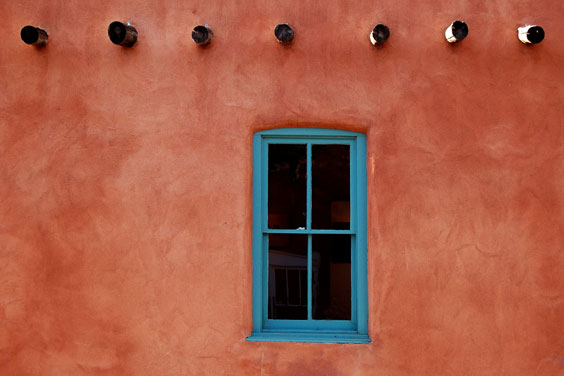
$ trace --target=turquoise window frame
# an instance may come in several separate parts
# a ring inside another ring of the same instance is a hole
[[[368,328],[367,257],[366,166],[366,136],[361,133],[333,129],[311,128],[283,128],[263,131],[255,133],[253,139],[253,307],[253,332],[246,340],[251,341],[296,342],[346,343],[369,343]],[[308,234],[308,320],[278,320],[268,319],[268,234]],[[312,320],[311,315],[311,239],[313,234],[351,234],[351,320]],[[349,230],[311,230],[311,152],[313,144],[345,144],[350,146],[350,193],[351,221]],[[305,229],[285,230],[268,228],[268,144],[307,144],[307,224]]]

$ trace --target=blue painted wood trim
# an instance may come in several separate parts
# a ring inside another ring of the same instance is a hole
[[[358,209],[357,180],[357,172],[358,168],[357,163],[357,146],[355,142],[350,148],[350,169],[349,173],[350,201],[350,227],[351,231],[354,231],[354,236],[350,236],[351,268],[351,321],[356,329],[358,326],[358,316],[357,303],[359,300],[357,293],[358,280],[357,282],[358,264],[357,266],[358,261],[356,257],[358,253],[356,238],[356,234],[359,228],[358,219]]]
[[[313,316],[312,309],[312,291],[313,287],[312,280],[313,267],[312,260],[312,237],[311,233],[312,213],[312,143],[307,143],[307,154],[306,191],[307,195],[306,200],[306,230],[309,232],[307,242],[307,264],[308,262],[307,271],[307,316],[308,320],[312,320]]]
[[[253,281],[254,281],[252,290],[253,304],[252,308],[253,316],[253,324],[254,330],[260,330],[263,325],[263,305],[262,292],[263,292],[262,279],[263,261],[261,256],[263,237],[261,229],[262,211],[262,194],[261,173],[262,139],[260,134],[255,134],[253,138],[253,221],[252,229],[253,233],[253,253],[252,257],[253,263],[252,269]]]
[[[306,230],[311,231],[312,213],[312,147],[311,143],[307,143],[307,154],[306,159],[307,163],[306,180]]]
[[[268,177],[269,151],[267,146],[261,138],[261,147],[260,151],[261,159],[260,164],[257,168],[261,175],[261,196],[262,194],[260,211],[261,223],[263,229],[268,227]],[[262,327],[268,318],[268,275],[269,271],[268,262],[268,255],[269,239],[268,235],[260,234],[262,238],[261,248],[257,252],[260,258],[262,266],[262,298],[260,302],[262,309]]]
[[[360,133],[357,138],[356,148],[357,150],[357,181],[356,198],[358,202],[357,206],[358,210],[357,215],[357,220],[359,224],[356,239],[356,245],[357,257],[356,262],[357,268],[356,272],[357,282],[356,288],[357,304],[357,329],[359,334],[364,334],[368,335],[368,315],[369,311],[368,302],[368,279],[367,264],[368,260],[367,255],[367,179],[366,160],[367,156],[366,149],[366,136]]]
[[[341,137],[329,136],[323,137],[319,136],[310,140],[306,140],[301,136],[284,136],[284,138],[277,137],[271,136],[264,136],[265,143],[270,144],[299,144],[303,145],[308,143],[313,145],[320,144],[326,145],[328,144],[332,144],[349,145],[354,142],[354,137]]]
[[[364,134],[340,130],[313,128],[286,128],[265,131],[256,133],[253,138],[253,335],[246,339],[250,341],[278,341],[344,343],[369,343],[368,330],[367,256],[366,240],[366,138]],[[304,234],[331,233],[351,234],[351,244],[354,260],[354,278],[351,282],[352,321],[334,321],[312,320],[296,320],[267,320],[268,285],[267,244],[268,233],[300,233]],[[351,211],[351,230],[291,230],[267,229],[268,156],[267,143],[329,144],[351,144],[351,204],[355,209]]]
[[[269,239],[268,235],[262,235],[262,248],[259,253],[261,258],[262,266],[262,276],[263,280],[262,285],[262,298],[261,302],[262,306],[262,326],[264,327],[266,322],[268,319],[268,286],[269,270],[268,259]]]
[[[304,138],[313,137],[356,137],[363,134],[344,130],[335,129],[319,128],[276,128],[278,129],[273,129],[257,132],[256,135],[265,136],[274,136],[276,137],[283,136],[306,137]]]
[[[246,338],[247,341],[266,342],[296,342],[319,343],[366,344],[371,342],[369,336],[352,332],[321,333],[309,332],[298,332],[292,333],[263,331],[265,332],[253,332],[252,335]]]
[[[308,247],[307,254],[307,261],[308,265],[307,274],[307,308],[308,320],[312,320],[312,290],[313,287],[312,282],[313,267],[312,260],[312,235],[310,234],[307,241],[308,242],[307,247]]]
[[[312,330],[317,331],[352,331],[357,330],[350,320],[274,320],[268,319],[263,321],[263,329],[267,330],[284,331],[308,331]]]
[[[316,230],[314,229],[310,230],[304,229],[297,230],[289,229],[264,229],[263,232],[269,234],[310,234],[314,235],[331,234],[353,234],[353,231],[349,230],[338,230],[320,229]]]

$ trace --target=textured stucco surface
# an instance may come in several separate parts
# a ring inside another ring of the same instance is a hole
[[[69,1],[0,1],[0,281],[0,375],[564,375],[564,24],[564,2],[558,0],[290,1]],[[368,145],[369,330],[373,343],[366,345],[246,343],[252,328],[251,305],[251,137],[258,130],[288,126],[330,127],[366,132]],[[129,19],[139,30],[139,43],[130,50],[111,45],[106,32],[109,22]],[[42,25],[50,34],[49,45],[41,51],[22,43],[18,31],[26,24]],[[538,22],[548,34],[542,45],[524,46],[516,39],[516,26]],[[443,36],[445,27],[457,17],[467,22],[471,33],[460,45],[447,45]],[[210,48],[200,49],[188,39],[191,28],[206,22],[216,35]],[[279,22],[289,22],[296,30],[295,44],[286,48],[276,44],[271,29]],[[367,33],[379,21],[391,27],[391,38],[381,49],[370,46]]]

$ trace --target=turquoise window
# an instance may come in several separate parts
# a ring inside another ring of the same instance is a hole
[[[340,130],[311,128],[285,128],[257,132],[253,139],[253,331],[248,341],[272,341],[350,343],[369,343],[368,324],[366,220],[366,139],[364,134]]]

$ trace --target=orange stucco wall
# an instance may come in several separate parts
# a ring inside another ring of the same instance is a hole
[[[289,1],[72,1],[0,1],[0,306],[0,375],[564,375],[564,4],[561,0]],[[367,133],[370,345],[251,343],[244,341],[252,329],[251,304],[251,137],[258,130],[290,126],[331,127]],[[139,43],[130,50],[110,44],[106,26],[114,20],[129,20],[139,29]],[[49,46],[40,50],[22,43],[18,31],[26,24],[43,26],[50,34]],[[528,47],[517,41],[516,27],[528,23],[541,24],[547,33],[542,44]],[[447,25],[457,17],[469,23],[470,36],[458,45],[448,45],[442,35]],[[216,35],[210,48],[197,48],[189,38],[190,29],[207,22]],[[289,22],[296,31],[295,43],[286,48],[275,42],[271,29],[279,22]],[[382,48],[373,48],[367,39],[370,29],[380,21],[390,26],[392,37]]]

